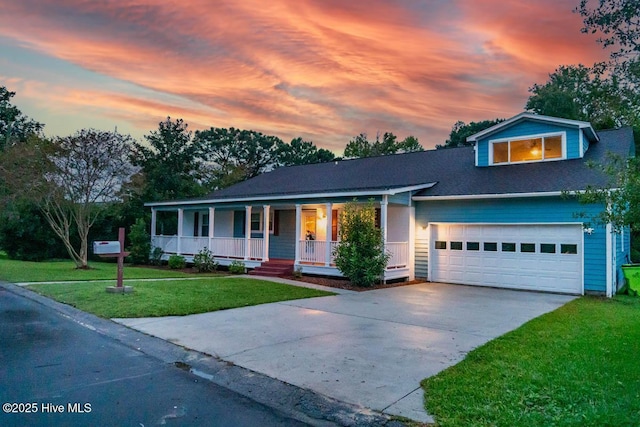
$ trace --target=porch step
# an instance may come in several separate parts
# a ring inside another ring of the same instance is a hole
[[[293,261],[283,260],[276,260],[263,263],[258,267],[249,272],[249,275],[265,276],[270,277],[279,277],[288,276],[292,275],[293,271]]]

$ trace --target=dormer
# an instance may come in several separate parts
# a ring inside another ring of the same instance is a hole
[[[474,142],[475,148],[476,166],[482,167],[537,162],[559,161],[571,159],[582,158],[591,144],[599,140],[598,136],[590,124],[586,122],[539,115],[525,112],[473,135],[467,138],[467,142]]]

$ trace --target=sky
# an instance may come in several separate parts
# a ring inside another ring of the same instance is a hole
[[[141,141],[167,117],[184,119],[192,131],[214,127],[250,129],[282,138],[286,143],[297,136],[340,154],[349,140],[363,132],[373,141],[377,133],[392,132],[400,139],[413,134],[426,149],[445,142],[454,123],[511,117],[523,111],[533,83],[544,83],[557,66],[582,63],[589,66],[608,57],[593,35],[581,34],[581,15],[572,12],[580,0],[351,0],[122,0],[0,0],[0,84],[17,93],[12,101],[25,115],[45,124],[46,135],[69,135],[82,128],[127,132]]]

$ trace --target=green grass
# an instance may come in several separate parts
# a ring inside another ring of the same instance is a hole
[[[105,283],[38,284],[29,285],[28,288],[58,301],[105,318],[148,317],[192,314],[295,299],[334,295],[333,293],[318,290],[247,278],[218,277],[189,280],[143,282],[129,281],[125,284],[134,286],[134,292],[129,294],[115,294],[105,292]]]
[[[89,280],[116,279],[117,267],[116,263],[100,262],[91,262],[89,270],[77,270],[73,262],[67,260],[61,261],[54,261],[32,262],[11,260],[0,257],[0,280],[11,282],[73,281],[78,280]],[[125,265],[124,274],[124,279],[194,277],[192,275],[178,271],[164,270],[129,266]]]
[[[640,292],[640,266],[636,266],[632,267],[623,267],[624,274],[628,281],[629,287],[633,290]]]
[[[422,382],[426,395],[426,410],[435,416],[438,426],[637,426],[640,420],[640,297],[619,296],[609,300],[592,297],[580,298],[470,352],[462,362]]]

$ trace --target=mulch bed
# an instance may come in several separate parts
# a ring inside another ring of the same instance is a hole
[[[291,276],[287,276],[283,278],[291,280],[305,282],[330,287],[355,291],[359,292],[403,286],[421,283],[422,281],[418,280],[397,282],[384,284],[380,283],[367,288],[353,286],[349,280],[344,279],[316,276],[304,276],[299,278]],[[192,267],[187,267],[176,271],[198,275],[198,271]],[[163,270],[169,270],[168,265],[154,266],[135,266],[133,267],[148,268]],[[224,274],[224,270],[218,270],[219,273]]]
[[[364,288],[362,287],[353,286],[349,280],[333,278],[313,276],[305,276],[298,278],[292,276],[285,278],[292,280],[315,284],[324,286],[349,290],[360,292],[373,290],[390,288],[421,283],[419,280],[397,282],[384,284],[380,283],[373,286]]]

